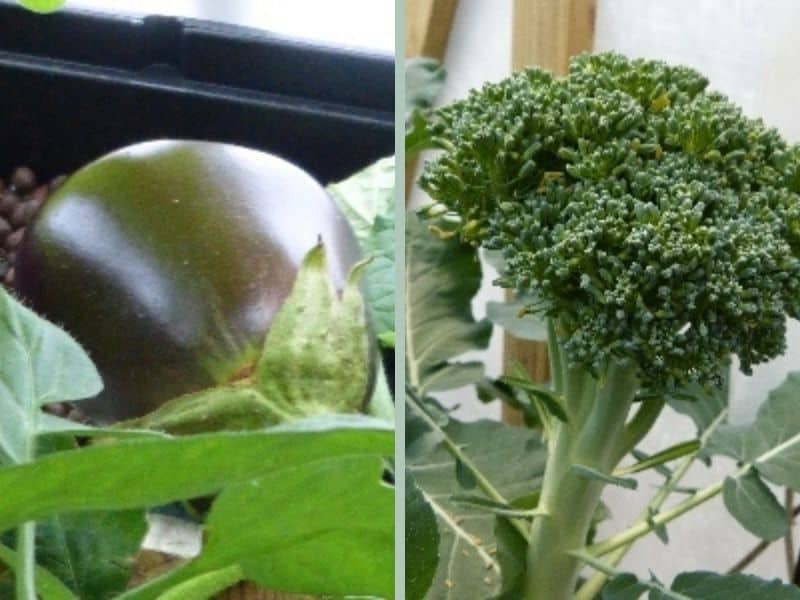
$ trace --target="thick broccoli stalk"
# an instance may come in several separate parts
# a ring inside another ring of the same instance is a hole
[[[433,140],[444,152],[426,166],[419,184],[438,202],[460,219],[459,233],[465,241],[502,251],[507,264],[497,283],[536,300],[528,309],[548,319],[555,388],[566,404],[570,422],[558,425],[549,442],[550,456],[539,506],[550,515],[536,519],[532,529],[527,597],[561,599],[571,596],[579,564],[564,552],[582,546],[602,485],[577,476],[571,466],[577,463],[609,473],[653,423],[663,400],[643,402],[640,417],[625,425],[635,396],[642,388],[663,393],[688,384],[716,385],[721,364],[736,354],[744,372],[784,352],[786,319],[800,314],[800,149],[787,145],[776,131],[745,115],[722,95],[707,91],[707,79],[690,69],[609,54],[577,56],[564,79],[533,68],[471,93],[468,98],[436,111],[428,127]]]

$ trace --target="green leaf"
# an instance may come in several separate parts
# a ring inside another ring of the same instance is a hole
[[[390,598],[394,591],[394,497],[392,489],[380,480],[384,462],[377,456],[342,456],[279,469],[262,476],[224,489],[214,503],[206,523],[207,541],[199,557],[163,578],[144,585],[133,597],[139,600],[154,599],[169,588],[202,574],[240,565],[245,578],[267,589],[302,594],[343,596],[362,595]],[[252,506],[268,518],[253,518]]]
[[[117,423],[113,427],[124,429],[148,429],[166,432],[175,435],[185,435],[218,431],[239,431],[263,429],[286,420],[291,417],[256,390],[245,386],[223,386],[181,396],[167,402],[154,411],[142,417]]]
[[[501,591],[500,564],[491,549],[498,543],[495,537],[495,516],[485,510],[461,506],[452,498],[464,492],[456,477],[456,462],[440,437],[426,436],[409,410],[410,425],[414,428],[414,436],[407,445],[407,466],[436,514],[440,533],[439,562],[433,584],[427,598],[439,600],[460,600],[466,598],[489,598]],[[442,425],[443,431],[452,443],[458,446],[471,462],[505,498],[517,498],[539,489],[546,459],[545,449],[536,434],[528,429],[512,427],[493,421],[462,423],[454,419],[446,419]]]
[[[630,573],[622,573],[615,577],[603,588],[601,600],[639,600],[649,589],[647,585],[639,580],[636,576]]]
[[[487,303],[487,318],[497,325],[503,328],[515,337],[520,339],[536,341],[547,341],[548,336],[546,323],[530,314],[526,314],[522,312],[530,302],[522,299],[511,302],[503,302],[491,301]]]
[[[436,368],[433,368],[428,372],[426,380],[426,390],[430,392],[444,391],[465,386],[483,378],[485,368],[483,362],[473,361],[467,362],[453,362],[443,363]]]
[[[617,469],[614,473],[615,476],[623,476],[632,474],[660,466],[666,463],[677,459],[692,453],[700,449],[701,444],[699,440],[691,440],[679,443],[640,460],[635,464]],[[670,475],[667,471],[666,475]]]
[[[604,473],[598,470],[588,466],[577,464],[571,464],[571,470],[581,477],[586,479],[595,480],[629,489],[636,489],[638,484],[636,480],[632,478],[626,478],[618,477]]]
[[[158,600],[206,600],[234,585],[243,579],[244,575],[239,564],[219,570],[208,572],[173,587],[159,596]]]
[[[535,383],[524,377],[502,376],[499,381],[509,386],[523,390],[530,398],[532,403],[536,400],[540,401],[543,408],[552,416],[563,422],[568,422],[568,417],[563,405],[564,401],[561,397],[545,387]]]
[[[675,410],[690,417],[694,422],[698,431],[698,437],[715,421],[723,411],[728,408],[729,398],[730,366],[729,362],[725,362],[720,368],[720,377],[722,384],[719,388],[707,389],[697,384],[690,385],[667,395],[668,404]]]
[[[36,591],[42,600],[82,600],[74,595],[71,590],[64,585],[58,578],[41,566],[37,566],[35,570],[36,586]],[[12,573],[16,568],[18,560],[16,551],[0,544],[0,562],[4,563]],[[5,584],[4,577],[0,574],[0,597],[5,598],[3,584]],[[9,584],[9,599],[13,593]]]
[[[93,364],[79,345],[65,332],[41,318],[11,297],[4,289],[0,288],[0,415],[0,460],[5,459],[16,464],[25,462],[33,456],[35,437],[41,430],[41,407],[52,402],[78,400],[96,395],[102,388],[102,382]]]
[[[435,516],[422,491],[418,488],[411,472],[407,470],[405,509],[406,516],[405,539],[405,588],[407,600],[422,600],[431,584],[439,561],[438,552],[440,537]]]
[[[468,372],[462,369],[458,377],[442,377],[440,372],[449,365],[450,360],[468,351],[485,348],[488,344],[492,328],[488,321],[475,321],[471,308],[471,300],[481,285],[481,267],[474,249],[453,239],[441,240],[430,234],[424,223],[416,214],[408,213],[407,218],[406,259],[406,361],[409,384],[423,395],[433,385],[438,389],[445,389],[444,382],[448,382],[448,387],[479,381],[483,376],[482,371],[473,364],[469,367],[470,377],[463,377]]]
[[[438,61],[425,57],[413,57],[406,60],[405,85],[406,115],[410,114],[413,109],[430,109],[444,85],[446,74],[445,70]]]
[[[736,518],[743,527],[761,539],[772,541],[776,540],[784,536],[788,530],[789,524],[784,510],[771,491],[754,471],[749,471],[746,475],[734,478],[729,477],[724,481],[723,496],[724,503],[730,514]]]
[[[482,496],[460,494],[456,494],[450,498],[453,503],[462,507],[483,510],[492,514],[510,518],[525,518],[529,519],[540,513],[533,509],[519,509],[507,504],[495,501]]]
[[[19,0],[19,3],[26,8],[34,12],[45,14],[55,12],[61,9],[67,1],[65,0]]]
[[[33,463],[0,470],[0,532],[29,520],[42,519],[66,512],[89,510],[117,510],[156,505],[215,493],[226,486],[247,481],[275,470],[338,456],[391,455],[394,449],[393,432],[385,422],[363,416],[353,415],[316,418],[275,427],[262,432],[209,434],[170,439],[148,438],[120,441],[113,444],[57,453],[38,459]]]
[[[800,588],[784,584],[778,580],[767,581],[750,575],[737,574],[729,575],[723,575],[707,572],[693,572],[679,574],[672,584],[672,590],[685,595],[692,599],[713,600],[800,600]],[[651,593],[650,600],[660,600],[666,596]]]
[[[773,483],[790,487],[795,490],[800,490],[800,401],[800,373],[794,372],[789,374],[786,380],[770,393],[765,403],[761,406],[753,423],[745,426],[722,425],[715,430],[707,445],[707,452],[726,455],[739,461],[753,464],[760,475]]]
[[[528,545],[526,540],[507,518],[500,517],[495,520],[494,534],[497,544],[497,560],[500,566],[501,578],[501,586],[496,600],[517,600],[524,596],[523,591]]]
[[[37,523],[37,562],[66,584],[82,600],[103,600],[125,589],[131,576],[133,557],[139,549],[146,532],[146,523],[143,509],[109,512],[81,512],[58,515]]]
[[[395,162],[393,156],[380,160],[345,180],[328,186],[327,190],[348,220],[365,255],[372,258],[365,274],[368,303],[375,331],[378,336],[385,340],[387,334],[394,331],[395,245],[395,204],[394,200]]]
[[[279,410],[296,418],[318,414],[354,412],[363,408],[367,399],[369,346],[362,299],[358,283],[365,263],[356,266],[349,276],[340,301],[328,273],[324,247],[320,244],[307,254],[298,273],[291,293],[275,316],[266,340],[264,351],[256,367],[256,388]]]

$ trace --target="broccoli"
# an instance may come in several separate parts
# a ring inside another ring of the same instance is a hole
[[[718,377],[720,360],[738,354],[743,371],[784,352],[786,315],[797,318],[800,307],[800,153],[759,120],[748,118],[721,94],[707,91],[707,80],[691,69],[608,54],[578,56],[572,61],[568,77],[560,79],[534,68],[471,93],[469,97],[437,111],[428,127],[434,142],[445,151],[425,168],[420,183],[430,196],[461,216],[464,238],[502,252],[508,264],[498,283],[537,299],[532,309],[558,321],[567,359],[600,374],[612,359],[631,359],[645,385],[671,388],[693,382],[710,383]]]
[[[546,319],[555,397],[563,406],[566,418],[545,425],[549,455],[536,516],[530,529],[524,598],[570,599],[581,563],[571,550],[583,547],[603,488],[603,480],[652,427],[669,392],[688,385],[719,385],[721,367],[735,354],[744,372],[784,352],[787,317],[798,318],[800,307],[800,148],[788,145],[775,130],[748,116],[721,94],[707,90],[707,79],[690,69],[608,53],[575,57],[566,78],[557,78],[539,69],[530,69],[472,92],[467,98],[435,111],[427,127],[432,142],[442,152],[426,165],[419,184],[438,203],[430,214],[449,212],[463,241],[503,252],[506,264],[497,283],[531,300],[527,310]],[[643,400],[634,416],[630,416],[636,398]]]

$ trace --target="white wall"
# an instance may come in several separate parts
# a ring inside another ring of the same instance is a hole
[[[696,67],[709,77],[713,87],[729,95],[751,116],[760,116],[793,141],[800,141],[800,119],[796,100],[800,94],[800,70],[794,26],[800,19],[800,3],[793,0],[670,0],[599,0],[595,50],[615,50],[628,55],[663,59]],[[650,570],[667,582],[677,573],[685,570],[706,569],[725,571],[758,541],[731,519],[718,499],[669,526],[670,545],[665,547],[653,536],[640,541],[622,565],[647,578]],[[447,57],[448,79],[442,102],[463,96],[469,89],[489,80],[498,80],[510,72],[511,0],[460,0]],[[800,344],[800,328],[792,323],[788,355],[756,370],[754,377],[735,376],[731,408],[732,418],[741,423],[752,418],[759,402],[796,365]],[[624,527],[647,501],[659,479],[645,479],[636,492],[611,488],[606,497],[615,518],[600,531],[602,536]],[[695,431],[687,419],[668,412],[642,444],[650,452],[692,437]],[[460,406],[457,414],[464,418],[498,417],[499,407],[479,405],[470,389],[447,394],[447,403]],[[786,577],[781,543],[776,543],[749,570],[765,577]],[[730,471],[731,464],[718,460],[711,471],[700,465],[689,474],[686,485],[702,485],[715,481]],[[499,373],[501,360],[500,338],[496,335],[485,358],[491,373]],[[503,296],[486,282],[474,305],[479,317],[487,300]],[[421,194],[416,192],[415,201],[421,201]]]

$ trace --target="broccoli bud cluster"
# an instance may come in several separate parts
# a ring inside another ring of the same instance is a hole
[[[667,387],[715,381],[721,361],[736,353],[743,371],[784,352],[786,319],[800,312],[800,149],[788,145],[774,129],[746,116],[721,94],[707,91],[707,80],[691,69],[608,54],[575,57],[564,79],[534,68],[474,91],[466,98],[434,112],[427,129],[442,153],[425,167],[420,184],[433,198],[459,215],[465,240],[503,251],[507,265],[498,283],[538,299],[532,309],[556,320],[569,361],[601,373],[611,359],[632,359],[645,386]]]

